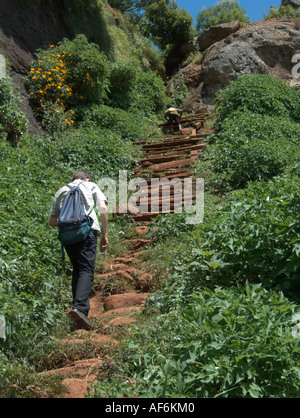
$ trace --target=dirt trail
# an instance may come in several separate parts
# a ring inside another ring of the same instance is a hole
[[[92,331],[76,330],[58,343],[65,348],[69,346],[78,347],[89,344],[93,355],[79,360],[65,358],[60,368],[45,371],[39,374],[46,377],[56,375],[60,377],[66,392],[60,397],[73,398],[85,398],[92,383],[97,381],[98,374],[103,374],[106,362],[105,353],[112,357],[114,348],[119,345],[118,334],[122,339],[122,333],[115,332],[111,333],[112,329],[117,329],[137,322],[139,313],[143,308],[144,303],[151,291],[151,272],[145,270],[141,256],[151,241],[147,238],[148,222],[159,213],[173,213],[176,208],[177,198],[175,188],[171,190],[170,208],[166,211],[163,206],[164,200],[162,193],[156,196],[154,202],[159,210],[155,212],[151,212],[150,202],[146,212],[135,214],[131,214],[134,221],[132,238],[123,241],[127,249],[124,255],[112,259],[104,263],[104,272],[95,276],[94,292],[91,298],[91,307],[89,316],[96,328]],[[162,139],[153,139],[149,142],[142,142],[138,143],[145,153],[136,170],[136,176],[150,175],[144,192],[146,200],[151,194],[151,185],[150,178],[193,178],[193,167],[196,160],[205,148],[205,139],[211,131],[209,127],[205,127],[205,122],[211,117],[207,114],[182,118],[183,130],[182,134],[176,133],[172,136],[167,136]],[[194,198],[193,191],[190,197]]]

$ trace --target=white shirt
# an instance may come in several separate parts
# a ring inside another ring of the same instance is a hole
[[[92,229],[100,232],[100,227],[99,222],[94,208],[95,204],[100,213],[101,210],[101,202],[108,202],[105,196],[98,186],[94,183],[89,181],[85,181],[78,179],[69,184],[72,187],[77,187],[79,183],[81,183],[79,189],[81,190],[84,200],[84,204],[85,214],[90,216],[94,221]],[[60,211],[65,197],[70,190],[66,185],[58,190],[54,198],[51,209],[50,214],[52,216],[59,216]]]

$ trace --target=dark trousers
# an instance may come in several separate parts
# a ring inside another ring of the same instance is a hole
[[[177,115],[171,114],[169,117],[169,125],[172,125],[173,123],[174,120],[175,122],[175,123],[179,125],[181,122],[181,120],[179,116]]]
[[[65,248],[73,267],[72,279],[73,309],[76,309],[88,315],[90,308],[90,295],[94,274],[97,244],[97,238],[92,231],[86,240],[77,244],[68,245]]]

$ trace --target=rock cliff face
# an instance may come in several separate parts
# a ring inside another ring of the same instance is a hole
[[[50,44],[55,43],[62,40],[62,38],[68,36],[68,33],[64,26],[62,21],[59,16],[59,12],[62,6],[62,1],[56,0],[41,1],[39,7],[32,7],[29,0],[0,0],[0,51],[10,62],[14,71],[22,74],[28,71],[34,52],[39,48],[48,48]]]
[[[28,101],[28,96],[24,86],[23,75],[27,74],[34,56],[34,52],[39,48],[48,48],[50,44],[56,43],[68,36],[68,32],[61,21],[59,13],[63,2],[60,0],[42,0],[39,7],[30,6],[30,0],[0,0],[0,52],[10,62],[12,69],[12,77],[22,98],[22,110],[25,111],[30,122],[30,129],[34,132],[41,133],[41,127],[36,121]]]
[[[195,85],[195,92],[185,105],[184,111],[189,112],[193,111],[197,112],[208,106],[212,106],[215,95],[220,89],[224,89],[229,83],[241,75],[247,75],[255,73],[270,74],[282,79],[289,83],[293,83],[292,70],[294,64],[291,57],[300,52],[300,25],[298,19],[270,19],[249,24],[240,28],[233,23],[230,28],[222,25],[209,29],[211,36],[207,33],[199,38],[200,48],[204,49],[202,64],[199,67],[193,83],[189,80],[190,85]],[[181,70],[183,75],[193,73],[185,68]],[[223,33],[223,39],[219,39]],[[227,36],[228,31],[232,32]]]

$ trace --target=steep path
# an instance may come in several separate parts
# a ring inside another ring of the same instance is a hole
[[[206,113],[182,118],[182,124],[183,128],[181,133],[175,131],[175,135],[170,136],[166,136],[162,139],[155,139],[145,142],[137,142],[136,144],[141,146],[144,155],[135,171],[136,177],[141,178],[147,182],[147,185],[143,185],[139,190],[141,196],[136,206],[142,208],[135,214],[132,207],[127,207],[127,213],[132,215],[135,222],[148,221],[154,218],[159,214],[163,214],[174,213],[178,207],[182,205],[184,199],[188,199],[192,202],[195,197],[195,189],[194,166],[197,160],[204,152],[206,145],[206,137],[211,133],[211,129],[204,124],[212,117]],[[182,189],[175,187],[175,179],[179,179],[182,184],[184,179],[192,179],[193,187],[188,191],[189,195],[184,195],[181,190],[185,191],[184,186]],[[160,180],[161,187],[158,189],[156,180]],[[170,188],[170,183],[173,179],[173,186]],[[170,197],[165,192],[170,190]],[[161,127],[166,126],[164,123]]]
[[[173,213],[176,207],[177,197],[175,191],[171,189],[170,208],[166,211],[163,205],[164,196],[160,193],[153,202],[159,204],[159,210],[151,213],[149,205],[147,212],[140,212],[132,215],[134,222],[130,239],[123,240],[126,250],[123,256],[105,260],[102,274],[96,273],[91,304],[90,317],[95,326],[94,330],[89,332],[82,330],[73,331],[64,339],[57,342],[61,347],[63,353],[68,353],[68,346],[79,353],[75,356],[65,354],[58,368],[40,373],[46,380],[54,376],[58,377],[64,389],[59,397],[74,398],[83,398],[87,395],[89,387],[107,372],[113,362],[114,352],[119,343],[124,337],[124,333],[130,333],[130,325],[139,321],[139,314],[143,308],[144,303],[153,287],[151,272],[147,271],[140,256],[151,242],[147,237],[148,225],[150,220],[154,218],[160,213]],[[211,129],[205,126],[205,122],[211,117],[207,113],[182,119],[183,125],[183,132],[170,136],[166,136],[162,139],[153,139],[147,143],[139,142],[145,154],[136,170],[136,177],[148,175],[147,186],[144,191],[146,199],[151,195],[151,178],[193,178],[195,161],[205,150],[205,140]]]

